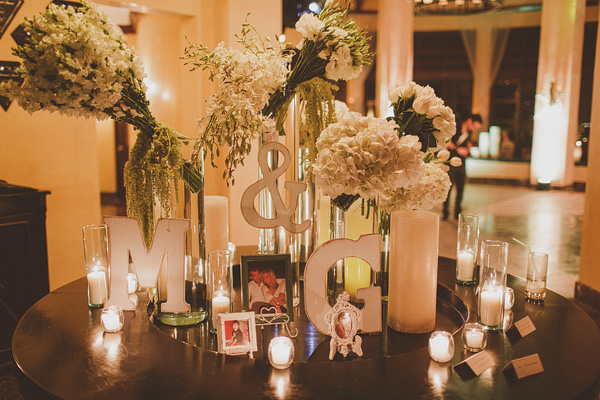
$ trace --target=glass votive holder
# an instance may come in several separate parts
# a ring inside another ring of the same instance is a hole
[[[457,257],[456,282],[461,285],[471,285],[475,284],[476,278],[475,273],[475,269],[477,261],[477,256],[479,237],[479,227],[478,223],[479,219],[478,214],[462,213],[459,216],[458,226],[457,249]]]
[[[428,348],[429,354],[431,358],[435,361],[440,363],[444,363],[449,361],[453,358],[454,354],[454,341],[452,336],[449,332],[443,331],[436,331],[431,334],[429,339]]]
[[[109,267],[108,252],[108,237],[106,225],[87,225],[82,228],[83,236],[84,255],[87,281],[88,285],[88,305],[91,307],[103,307],[104,303],[108,298]]]
[[[222,313],[228,313],[232,311],[232,292],[231,288],[232,276],[231,270],[232,268],[232,262],[231,251],[227,250],[214,250],[209,252],[208,259],[208,287],[210,306],[209,310],[210,316],[209,320],[210,330],[213,333],[217,333],[218,321],[218,315]]]
[[[505,288],[504,297],[504,310],[508,310],[512,309],[515,300],[513,288],[507,287]]]
[[[540,252],[531,252],[528,254],[527,275],[525,291],[527,298],[537,300],[543,300],[546,295],[546,283],[548,264],[548,254]]]
[[[289,368],[293,361],[295,352],[293,343],[291,339],[282,335],[281,337],[276,337],[271,340],[268,347],[268,355],[269,361],[273,368],[280,369],[280,370]]]
[[[484,326],[478,323],[466,323],[463,328],[462,337],[465,349],[471,352],[478,352],[482,350],[486,347],[487,341],[486,333]]]
[[[124,315],[123,311],[120,306],[112,305],[103,309],[101,315],[101,324],[104,331],[109,332],[116,332],[122,329],[124,322]]]

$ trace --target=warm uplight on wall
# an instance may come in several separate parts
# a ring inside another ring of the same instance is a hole
[[[548,185],[552,182],[560,181],[564,179],[566,163],[566,155],[565,146],[567,145],[568,127],[568,119],[562,99],[562,96],[555,93],[552,86],[550,93],[544,93],[536,95],[536,104],[534,118],[534,128],[532,150],[531,169],[530,173],[532,181],[539,184]]]

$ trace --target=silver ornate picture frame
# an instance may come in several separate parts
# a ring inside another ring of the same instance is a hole
[[[362,311],[349,302],[350,298],[349,293],[345,292],[338,296],[336,303],[330,311],[325,315],[325,319],[328,326],[328,334],[331,336],[329,358],[332,361],[337,351],[345,357],[351,352],[361,357],[363,353],[361,345],[362,343],[362,338],[356,335],[362,322]]]

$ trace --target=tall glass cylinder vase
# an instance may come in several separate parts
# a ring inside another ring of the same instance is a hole
[[[503,327],[504,311],[504,300],[507,277],[507,269],[508,243],[495,240],[484,240],[481,245],[481,251],[480,264],[481,262],[480,280],[478,290],[478,322],[484,326],[487,331],[502,331]]]
[[[228,313],[232,311],[233,296],[232,285],[232,252],[228,250],[214,250],[209,253],[208,272],[208,296],[210,300],[210,331],[215,334],[218,330],[218,315],[224,313]]]
[[[391,218],[390,214],[382,210],[376,209],[373,221],[374,226],[373,231],[380,235],[380,251],[381,257],[380,272],[374,274],[373,277],[374,285],[381,287],[381,294],[383,303],[388,301],[389,283],[390,244],[390,224]]]
[[[405,333],[425,333],[434,330],[436,319],[437,281],[439,230],[439,216],[435,213],[427,211],[399,211],[391,213],[389,284],[387,325],[396,330]]]
[[[192,307],[189,313],[172,313],[162,312],[160,306],[168,297],[167,287],[168,255],[166,255],[161,266],[158,283],[158,305],[156,309],[156,316],[160,322],[173,326],[186,326],[198,324],[207,318],[207,293],[206,270],[204,208],[204,189],[192,194],[181,179],[174,191],[172,212],[167,213],[163,210],[155,210],[155,218],[164,217],[190,219],[192,228],[186,232],[185,267],[185,301]],[[200,169],[203,176],[203,163]]]
[[[270,137],[263,135],[260,142],[261,147],[270,141],[281,141],[289,151],[291,158],[289,166],[284,175],[277,179],[278,193],[272,193],[266,188],[259,194],[259,213],[263,218],[272,219],[277,217],[277,211],[274,206],[273,195],[280,195],[285,205],[292,204],[291,194],[285,189],[285,181],[302,182],[307,183],[307,189],[299,194],[297,201],[297,207],[294,214],[294,223],[300,223],[306,220],[312,221],[314,212],[315,185],[308,171],[308,151],[301,140],[299,132],[299,118],[298,95],[291,100],[283,128],[285,135]],[[294,307],[300,303],[300,276],[304,266],[313,251],[313,231],[312,223],[310,228],[303,232],[295,234],[289,232],[280,226],[273,228],[259,229],[259,248],[262,253],[269,254],[290,254],[292,266],[292,286]],[[270,170],[274,169],[283,162],[282,155],[278,152],[273,151],[268,154],[268,163]],[[263,179],[264,171],[261,171],[259,178]]]

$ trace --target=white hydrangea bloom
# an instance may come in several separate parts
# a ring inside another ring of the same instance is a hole
[[[335,198],[343,194],[358,195],[365,199],[372,199],[390,187],[406,186],[416,181],[422,173],[424,167],[420,145],[414,137],[398,138],[397,126],[394,122],[376,118],[362,116],[358,113],[350,112],[336,123],[332,124],[322,132],[317,141],[317,160],[313,165],[316,181],[330,197]]]
[[[379,197],[378,205],[380,209],[390,213],[395,211],[420,209],[427,210],[446,200],[451,186],[451,183],[448,174],[439,167],[428,162],[424,167],[424,173],[419,177],[418,181],[408,186],[386,191]]]

